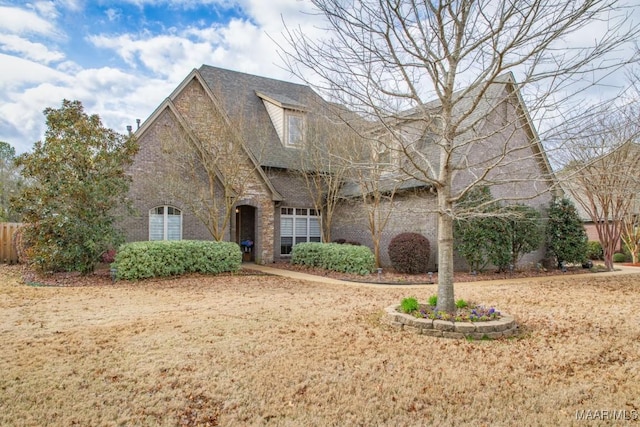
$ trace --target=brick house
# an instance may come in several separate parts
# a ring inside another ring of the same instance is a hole
[[[295,242],[321,240],[321,215],[315,208],[300,171],[300,154],[304,149],[305,131],[318,113],[333,107],[307,86],[204,65],[190,73],[173,92],[136,131],[140,149],[130,170],[133,179],[130,192],[135,211],[122,222],[128,241],[167,239],[212,239],[207,225],[190,209],[184,192],[169,191],[172,184],[167,178],[179,165],[168,162],[163,154],[166,129],[178,129],[192,141],[213,141],[239,144],[242,155],[233,158],[238,170],[245,170],[242,194],[234,200],[233,213],[224,229],[224,239],[238,242],[253,241],[249,258],[258,263],[269,263],[288,257]],[[526,150],[521,161],[514,161],[494,172],[496,176],[510,175],[519,178],[512,183],[496,187],[494,195],[516,195],[528,199],[527,204],[538,207],[547,206],[552,194],[535,195],[542,189],[533,187],[527,178],[553,176],[534,129],[527,119],[526,109],[513,85],[512,77],[506,76],[504,84],[496,85],[491,94],[505,106],[498,109],[488,101],[482,127],[489,135],[477,143],[471,155],[481,160],[506,133]],[[432,244],[432,263],[435,268],[437,246],[436,217],[428,206],[433,206],[434,196],[424,184],[414,179],[405,179],[395,193],[392,213],[382,238],[382,262],[388,263],[386,248],[392,236],[405,231],[414,231],[426,235]],[[345,239],[371,245],[371,240],[362,216],[364,211],[352,184],[346,183],[343,190],[344,202],[338,207],[332,227],[332,239]],[[197,188],[207,176],[183,174],[190,188]],[[523,118],[512,128],[503,125],[514,113]],[[474,171],[470,169],[456,178],[457,185],[462,185]],[[540,252],[529,256],[536,261],[544,255]],[[553,183],[551,178],[543,184],[550,189]],[[435,103],[428,107],[435,111],[439,108]],[[414,131],[407,126],[407,133]]]

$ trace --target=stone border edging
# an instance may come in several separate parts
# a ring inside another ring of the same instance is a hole
[[[458,322],[443,320],[435,320],[423,318],[417,318],[411,315],[398,311],[399,305],[393,305],[385,309],[387,322],[389,325],[403,329],[410,329],[415,330],[417,334],[439,337],[452,338],[493,339],[514,336],[517,332],[518,327],[513,317],[502,312],[500,319],[480,322]]]

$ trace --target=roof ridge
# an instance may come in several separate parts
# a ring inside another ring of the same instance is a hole
[[[206,64],[202,64],[198,70],[211,69],[209,70],[243,75],[247,77],[274,81],[290,85],[293,85],[302,87],[311,88],[309,85],[301,83],[297,83],[286,80],[264,76],[236,70],[214,66]]]

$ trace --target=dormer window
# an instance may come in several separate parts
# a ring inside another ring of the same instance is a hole
[[[386,138],[383,140],[379,140],[373,150],[372,155],[372,161],[385,172],[392,172],[398,165],[398,155],[397,150],[392,149],[394,143],[390,138]]]
[[[285,115],[285,126],[286,132],[285,139],[287,146],[300,146],[304,141],[304,115],[301,113],[287,111]]]
[[[283,146],[295,148],[300,147],[304,143],[306,123],[307,107],[299,102],[283,94],[267,93],[256,91],[256,95],[262,99],[274,127]]]

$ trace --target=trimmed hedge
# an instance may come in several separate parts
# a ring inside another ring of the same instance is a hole
[[[373,254],[370,248],[363,246],[346,245],[335,243],[324,243],[311,242],[295,244],[292,251],[291,262],[290,263],[322,268],[329,270],[364,275],[373,272],[375,266],[375,262]]]
[[[613,254],[612,261],[616,263],[628,262],[630,260],[629,259],[625,253],[618,252]]]
[[[155,277],[162,277],[196,272],[213,274],[238,271],[242,261],[242,254],[239,246],[235,242],[196,241],[184,240],[182,241],[157,241],[128,243],[121,246],[116,255],[112,268],[116,269],[117,279],[134,280]]]

